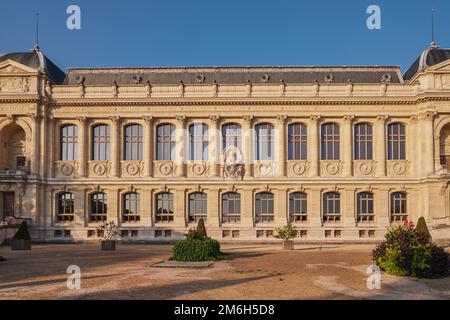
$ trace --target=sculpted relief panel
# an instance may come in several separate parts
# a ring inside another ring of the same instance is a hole
[[[33,81],[28,77],[0,77],[0,94],[5,93],[29,93],[33,91],[36,91],[36,85],[35,81]]]

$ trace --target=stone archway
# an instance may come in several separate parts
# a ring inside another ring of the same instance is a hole
[[[26,134],[23,128],[17,124],[12,123],[5,126],[0,132],[0,169],[7,169],[12,170],[21,169],[27,166],[27,145]]]

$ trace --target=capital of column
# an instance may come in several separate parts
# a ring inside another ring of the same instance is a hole
[[[284,125],[288,117],[286,116],[288,115],[278,115],[277,114],[276,119],[278,123],[278,124],[283,125]]]
[[[312,115],[309,117],[311,122],[315,122],[316,123],[320,120],[321,116],[319,115]]]
[[[87,122],[87,117],[85,116],[78,116],[80,117],[76,117],[76,119],[81,125],[85,125]]]
[[[35,113],[31,113],[29,115],[28,113],[28,117],[32,120],[30,121],[35,122],[39,120],[40,120],[41,117],[37,114]]]
[[[389,117],[387,116],[389,115],[377,115],[376,118],[377,121],[383,124],[386,122]]]
[[[254,116],[252,115],[245,115],[244,114],[243,119],[246,125],[251,126],[252,123],[254,119]]]
[[[145,124],[150,125],[152,124],[154,119],[153,118],[152,116],[145,116],[143,117]]]
[[[211,123],[211,124],[216,125],[217,125],[220,119],[220,116],[218,115],[211,115],[210,114],[209,119]]]
[[[418,118],[418,120],[431,121],[433,121],[436,116],[437,116],[437,112],[435,111],[426,111],[422,113],[421,113],[417,116]]]
[[[355,116],[353,115],[344,115],[343,119],[344,121],[344,123],[350,123],[354,120]]]
[[[118,116],[112,116],[108,118],[110,119],[109,120],[114,124],[118,124],[121,118]]]
[[[184,126],[187,120],[187,117],[184,115],[180,116],[177,116],[175,117],[179,125],[183,125]]]

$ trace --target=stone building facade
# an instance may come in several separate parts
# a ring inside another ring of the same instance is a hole
[[[299,241],[368,241],[381,239],[391,224],[424,216],[435,239],[450,239],[450,51],[431,44],[403,76],[399,67],[229,67],[149,68],[73,68],[66,75],[37,48],[30,52],[4,54],[0,56],[0,221],[12,217],[30,221],[33,238],[38,241],[76,241],[96,239],[96,226],[103,221],[115,221],[120,227],[122,239],[132,241],[163,241],[179,239],[203,217],[211,235],[220,240],[271,240],[276,227],[292,222],[300,229]]]

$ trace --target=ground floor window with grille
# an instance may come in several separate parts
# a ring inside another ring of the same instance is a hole
[[[138,193],[127,193],[129,194],[125,194],[123,204],[123,221],[126,222],[139,222],[140,220],[140,194]]]
[[[240,223],[241,207],[241,198],[239,193],[225,193],[222,197],[222,223]]]
[[[274,221],[274,195],[271,193],[257,193],[255,199],[255,219],[256,223],[266,223]]]
[[[295,193],[291,193],[289,196],[289,219],[291,223],[300,222],[306,222],[307,220],[307,196],[305,193],[297,192]]]
[[[328,192],[330,193],[325,193],[323,196],[323,220],[325,223],[332,222],[339,222],[341,217],[340,212],[340,196],[338,193],[332,192]]]
[[[189,222],[198,222],[202,217],[205,222],[207,218],[207,196],[205,193],[201,193],[197,192],[198,193],[193,193],[189,195]]]
[[[64,193],[62,193],[58,195],[57,202],[57,218],[58,222],[70,222],[74,221],[74,197],[72,193],[68,192]]]
[[[106,221],[107,219],[107,195],[104,193],[96,193],[91,196],[90,215],[90,221],[93,222],[97,222]]]
[[[173,212],[174,214],[174,198],[172,193],[161,193],[157,195],[156,202],[156,216],[155,221],[158,222],[173,222],[174,217]]]
[[[391,220],[393,222],[403,221],[406,221],[408,217],[407,210],[407,197],[405,193],[401,192],[396,192],[391,194],[391,202],[390,206]]]
[[[373,194],[367,192],[357,193],[357,222],[373,222],[374,220],[374,205]]]

